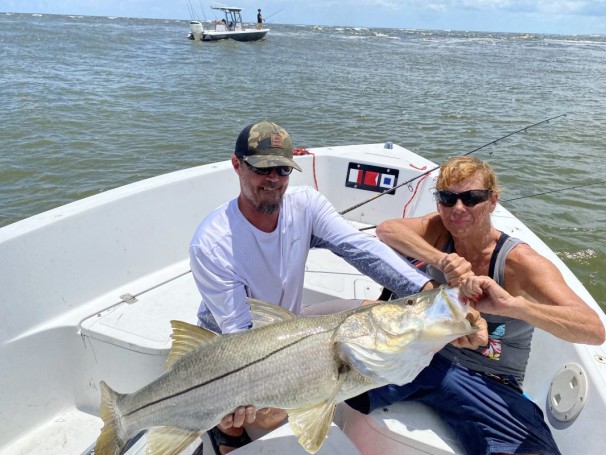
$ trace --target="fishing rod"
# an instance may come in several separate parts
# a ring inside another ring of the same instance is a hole
[[[268,21],[266,20],[272,17],[282,11],[285,8],[282,8],[268,16],[266,17],[268,18],[264,18],[264,22]]]
[[[188,9],[190,17],[190,20],[195,20],[195,13],[193,7],[191,3],[191,1],[189,1],[188,4]]]
[[[606,183],[606,181],[599,181],[586,184],[567,187],[555,190],[545,191],[546,192],[535,193],[523,196],[513,198],[501,201],[498,203],[506,203],[523,199],[532,198],[548,194],[556,193],[570,190],[575,189],[587,187]],[[359,228],[360,231],[375,229],[378,225],[374,225],[370,226]]]
[[[204,9],[204,6],[200,0],[200,6],[202,13],[204,21],[204,22],[208,22]]]
[[[440,165],[438,165],[417,176],[414,177],[409,180],[397,185],[374,196],[351,207],[340,212],[339,213],[343,215],[368,203],[386,194],[395,194],[395,190],[416,180],[425,176],[438,169],[439,169]],[[524,127],[500,137],[466,153],[460,156],[467,156],[480,150],[521,132],[525,132],[530,129],[559,118],[566,117],[567,114],[562,114],[546,119]]]
[[[194,8],[190,0],[188,3],[188,8],[190,16],[190,20],[198,20],[198,16],[197,16]],[[205,14],[203,5],[201,3],[200,5],[201,9],[203,18],[204,18],[204,22],[208,22]]]

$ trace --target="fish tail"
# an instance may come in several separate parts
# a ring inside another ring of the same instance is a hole
[[[119,455],[127,442],[124,437],[124,430],[120,413],[117,407],[117,400],[120,395],[110,388],[105,382],[100,381],[101,397],[101,417],[104,423],[101,433],[97,439],[94,451],[95,455]]]

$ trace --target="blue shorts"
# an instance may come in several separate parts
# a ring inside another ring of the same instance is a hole
[[[524,395],[512,376],[498,381],[482,373],[473,371],[452,362],[440,355],[436,355],[428,366],[410,383],[403,386],[389,385],[367,392],[367,397],[360,396],[346,402],[354,408],[366,413],[399,401],[415,401],[424,403],[436,411],[452,431],[455,437],[468,455],[499,453],[535,453],[553,455],[561,454],[546,423],[543,414],[539,407]]]

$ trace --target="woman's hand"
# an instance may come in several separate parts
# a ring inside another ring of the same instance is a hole
[[[455,253],[452,253],[446,254],[437,262],[436,267],[443,272],[449,286],[456,286],[460,284],[462,280],[469,276],[473,276],[473,273],[471,263],[464,258]]]
[[[464,279],[460,285],[461,293],[472,301],[472,304],[475,309],[484,313],[511,317],[515,317],[516,299],[492,279],[485,276],[472,276]]]
[[[475,333],[460,337],[450,343],[457,348],[465,348],[474,350],[481,346],[485,346],[488,342],[488,330],[487,321],[482,317],[478,311],[470,307],[466,319],[470,322],[472,326],[478,327],[479,330]]]

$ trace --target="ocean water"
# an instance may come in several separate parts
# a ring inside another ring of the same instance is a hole
[[[606,36],[572,36],[306,26],[271,24],[267,39],[252,43],[225,42],[204,43],[187,40],[188,21],[0,13],[0,227],[71,201],[152,176],[230,157],[237,134],[247,124],[265,117],[289,129],[296,147],[308,147],[394,141],[438,163],[453,155],[465,153],[533,123],[562,114],[567,115],[505,139],[474,153],[492,164],[500,177],[504,205],[536,232],[577,275],[600,304],[606,309],[606,191],[605,178],[606,84]],[[536,194],[561,189],[558,193]]]

